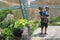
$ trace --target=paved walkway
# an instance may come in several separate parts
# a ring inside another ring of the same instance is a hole
[[[32,37],[31,40],[60,40],[60,26],[49,26],[47,30],[48,35],[42,34],[41,36],[40,32],[40,28],[37,28],[34,32]]]

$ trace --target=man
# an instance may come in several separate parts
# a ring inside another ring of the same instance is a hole
[[[45,15],[44,20],[45,30],[45,34],[47,34],[46,31],[47,31],[48,23],[48,19],[49,13],[48,15],[49,11],[49,8],[47,7],[45,7],[45,12],[44,10]]]
[[[48,16],[46,13],[46,11],[43,11],[43,8],[39,7],[40,12],[39,12],[41,20],[41,34],[43,34],[43,29],[45,26],[45,34],[48,34],[46,33],[48,22],[47,18]]]

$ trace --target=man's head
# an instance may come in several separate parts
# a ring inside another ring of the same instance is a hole
[[[41,7],[39,7],[39,10],[42,11],[44,9]]]
[[[49,9],[49,7],[45,7],[46,11],[50,10]]]

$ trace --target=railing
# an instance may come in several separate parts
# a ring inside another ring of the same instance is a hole
[[[46,7],[43,5],[26,5],[26,8],[35,8],[42,7]],[[9,7],[5,7],[12,10],[19,9],[20,9],[20,6],[11,6]],[[60,8],[60,6],[56,6],[52,5],[53,6],[48,5],[49,8]],[[0,10],[4,9],[6,8],[0,8]]]

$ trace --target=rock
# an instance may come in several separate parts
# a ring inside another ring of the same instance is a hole
[[[23,32],[22,36],[22,40],[30,40],[30,38],[29,31],[30,31],[29,28],[30,30],[29,26],[30,28],[29,24],[26,24],[24,29]]]

